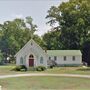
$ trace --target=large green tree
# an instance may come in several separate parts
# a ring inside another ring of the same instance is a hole
[[[34,35],[34,33],[36,30],[36,25],[34,25],[31,17],[27,17],[29,18],[26,18],[26,20],[22,19],[15,19],[11,21],[6,21],[2,24],[0,24],[0,49],[3,54],[5,58],[5,61],[7,57],[9,57],[13,58],[17,51],[21,49],[31,38],[32,37],[31,35],[33,34],[33,40],[34,38],[37,42],[38,40],[40,45],[40,41],[41,39],[38,35]],[[28,24],[30,25],[27,25]]]
[[[49,19],[48,23],[52,26],[55,28],[53,29],[60,30],[61,34],[59,41],[60,39],[60,43],[61,41],[63,45],[62,46],[63,49],[81,49],[84,42],[88,40],[89,36],[89,34],[88,34],[90,30],[90,1],[88,0],[69,0],[68,2],[64,2],[58,6],[56,7],[57,6],[53,6],[49,9],[51,10],[48,10],[48,14],[46,18]]]

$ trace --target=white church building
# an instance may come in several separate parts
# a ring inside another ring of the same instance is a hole
[[[81,50],[47,50],[47,51],[42,49],[32,38],[30,41],[26,43],[24,47],[17,52],[15,56],[16,58],[16,65],[24,65],[28,68],[30,67],[43,66],[47,67],[51,64],[49,62],[53,61],[54,62],[58,65],[66,65],[70,64],[68,65],[74,65],[72,64],[78,65],[82,64],[82,55],[80,51]]]

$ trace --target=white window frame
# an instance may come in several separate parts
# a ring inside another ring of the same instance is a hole
[[[20,57],[20,63],[22,66],[24,62],[23,57]]]

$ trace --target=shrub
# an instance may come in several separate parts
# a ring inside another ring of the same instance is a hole
[[[21,65],[17,66],[13,69],[11,70],[18,71],[27,71],[27,67],[24,65]]]
[[[52,69],[54,66],[52,65],[48,67]]]
[[[46,70],[46,67],[42,66],[38,66],[34,69],[37,71],[42,71]]]
[[[23,71],[21,72],[26,71],[26,69],[22,69],[19,71]]]

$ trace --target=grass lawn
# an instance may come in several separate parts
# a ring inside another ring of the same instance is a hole
[[[8,66],[0,66],[0,75],[14,74],[27,73],[49,73],[62,74],[79,74],[86,75],[90,75],[90,66],[89,68],[77,67],[58,67],[57,69],[57,67],[52,69],[48,69],[44,71],[40,72],[34,71],[28,71],[24,72],[16,71],[12,71],[11,72],[12,68],[16,67],[13,65],[12,66],[10,65]]]
[[[12,69],[16,66],[14,65],[8,65],[4,66],[0,66],[0,75],[4,75],[13,74],[17,74],[30,73],[37,73],[35,72],[39,73],[36,71],[28,71],[24,72],[18,71],[12,71]]]
[[[57,68],[58,67],[51,69],[47,69],[47,70],[43,72],[48,73],[62,74],[77,74],[86,75],[90,75],[90,67],[86,68],[80,67],[59,67]]]
[[[22,77],[14,78],[0,79],[0,85],[2,85],[2,90],[90,90],[90,79],[80,78],[63,77],[45,77],[47,76],[43,77],[44,76],[40,77],[39,76],[37,77]]]

